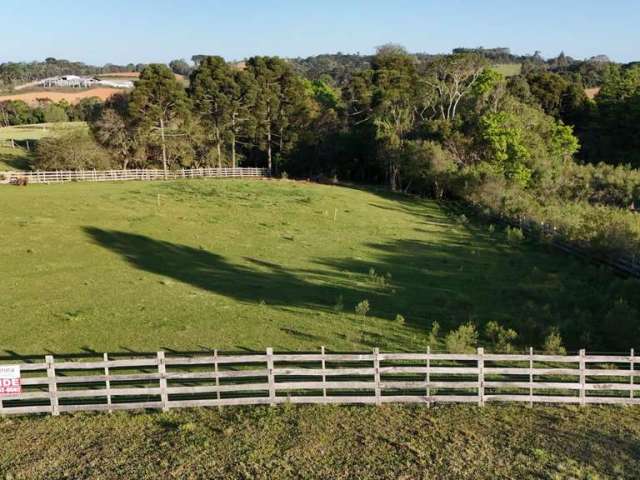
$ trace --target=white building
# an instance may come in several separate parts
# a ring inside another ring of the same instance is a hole
[[[128,80],[119,81],[103,80],[93,77],[82,77],[74,75],[66,75],[62,76],[59,76],[47,78],[38,82],[38,86],[46,88],[89,88],[97,86],[102,86],[116,88],[133,88],[133,82]]]

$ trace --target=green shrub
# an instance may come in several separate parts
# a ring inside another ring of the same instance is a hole
[[[365,299],[358,303],[355,308],[355,313],[360,316],[365,317],[369,311],[370,310],[370,306],[369,301]]]
[[[475,326],[471,323],[467,323],[462,325],[455,330],[449,332],[445,338],[445,344],[447,351],[454,353],[473,353],[477,347],[478,341],[478,334]]]
[[[554,327],[550,331],[545,339],[543,349],[545,353],[549,354],[562,355],[566,355],[566,350],[562,344],[562,339],[560,333],[558,329]]]
[[[485,327],[485,335],[492,344],[495,351],[500,352],[510,353],[513,348],[511,342],[516,339],[518,335],[516,331],[512,329],[507,329],[495,321],[489,321]]]
[[[399,324],[400,325],[405,325],[405,319],[401,314],[397,314],[395,318],[395,322]]]
[[[514,227],[507,227],[505,230],[506,237],[509,242],[514,243],[518,243],[523,241],[524,240],[524,236],[523,232],[520,228]]]

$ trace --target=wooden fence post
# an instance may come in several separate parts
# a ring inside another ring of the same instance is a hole
[[[533,407],[533,394],[534,390],[533,377],[533,347],[530,347],[529,350],[529,407]]]
[[[633,391],[634,385],[634,350],[633,347],[630,351],[630,399],[633,400],[634,398],[634,389]]]
[[[323,398],[327,398],[326,379],[326,369],[325,352],[325,348],[323,345],[321,348],[321,360],[322,376],[323,394]]]
[[[373,358],[374,374],[375,390],[376,404],[381,406],[381,390],[380,371],[379,348],[377,347],[373,349]]]
[[[477,349],[478,359],[478,406],[484,406],[484,350],[481,346]]]
[[[217,392],[216,396],[219,404],[218,407],[220,411],[222,407],[222,406],[220,402],[221,398],[220,385],[219,373],[218,356],[218,351],[216,348],[214,351],[214,366],[215,378],[216,392]]]
[[[580,405],[583,406],[586,404],[586,374],[585,376],[586,363],[584,358],[585,356],[585,349],[580,349],[579,353],[580,361],[579,359],[580,377]]]
[[[161,351],[157,353],[159,378],[160,396],[161,396],[162,410],[167,412],[168,408],[168,397],[167,386],[166,371],[165,356],[165,352]]]
[[[431,406],[430,381],[430,346],[427,346],[426,370],[426,386],[427,406],[429,407]]]
[[[52,355],[45,356],[45,361],[47,368],[48,385],[49,393],[49,397],[51,408],[51,414],[55,416],[59,415],[59,406],[57,394],[57,386],[54,359]]]
[[[105,363],[104,372],[106,378],[105,381],[107,404],[108,413],[112,413],[112,406],[111,389],[110,378],[109,380],[110,371],[109,367]],[[108,363],[109,358],[107,353],[103,353],[103,361]]]
[[[275,407],[275,400],[276,396],[275,389],[274,366],[273,357],[273,350],[270,346],[266,351],[267,361],[268,385],[269,397],[271,401],[270,405]]]

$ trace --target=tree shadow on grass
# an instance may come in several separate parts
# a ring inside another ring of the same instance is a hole
[[[445,242],[420,239],[399,239],[362,245],[369,259],[355,257],[314,259],[317,268],[295,270],[259,259],[244,257],[245,265],[232,263],[217,253],[125,232],[86,227],[85,232],[99,245],[119,254],[132,266],[243,302],[256,304],[263,301],[270,306],[283,309],[300,308],[328,312],[341,302],[346,312],[352,312],[355,305],[366,298],[371,304],[371,316],[393,321],[398,313],[405,318],[407,326],[418,332],[427,332],[436,320],[446,332],[470,320],[481,329],[490,319],[517,331],[520,345],[540,345],[550,327],[559,327],[568,348],[628,348],[628,340],[635,330],[633,319],[617,317],[602,321],[613,301],[612,291],[597,297],[595,290],[604,281],[600,271],[585,271],[582,265],[569,267],[572,260],[550,255],[541,247],[524,244],[508,245],[485,234],[469,231],[469,236],[454,235]],[[611,322],[616,322],[615,338],[611,332]],[[585,331],[598,343],[588,343]],[[287,332],[292,335],[308,333],[296,331]],[[573,274],[579,268],[580,275]]]

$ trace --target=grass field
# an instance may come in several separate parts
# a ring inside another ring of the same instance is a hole
[[[433,408],[398,406],[362,407],[302,407],[205,409],[153,414],[74,415],[55,418],[0,419],[0,477],[15,479],[149,479],[164,478],[197,479],[437,479],[441,480],[552,479],[578,480],[637,479],[640,468],[640,408],[585,407],[555,407],[494,406],[484,407],[450,406]]]
[[[497,64],[492,66],[492,68],[500,73],[506,77],[514,76],[520,74],[522,68],[522,64],[517,63],[513,64]]]
[[[638,281],[618,279],[609,270],[592,267],[536,243],[507,242],[503,230],[473,225],[451,214],[434,202],[349,188],[282,181],[191,181],[178,182],[44,185],[0,188],[0,260],[0,308],[1,349],[10,354],[68,353],[86,351],[155,351],[161,348],[183,350],[218,349],[316,349],[323,345],[333,349],[426,349],[432,322],[438,321],[444,333],[469,320],[481,327],[491,319],[519,332],[519,345],[540,346],[549,326],[560,326],[569,348],[619,348],[626,351],[639,336],[621,329],[619,318],[611,315],[621,301],[637,302]],[[354,307],[366,298],[372,307],[366,318],[354,314]],[[395,320],[398,313],[406,319],[404,323]]]
[[[86,122],[61,122],[59,123],[49,123],[3,127],[0,128],[0,171],[29,170],[29,164],[32,153],[26,149],[26,141],[30,141],[30,147],[33,148],[38,140],[45,137],[57,135],[61,133],[67,132],[72,129],[88,129]],[[18,143],[13,149],[8,142],[12,139]]]

